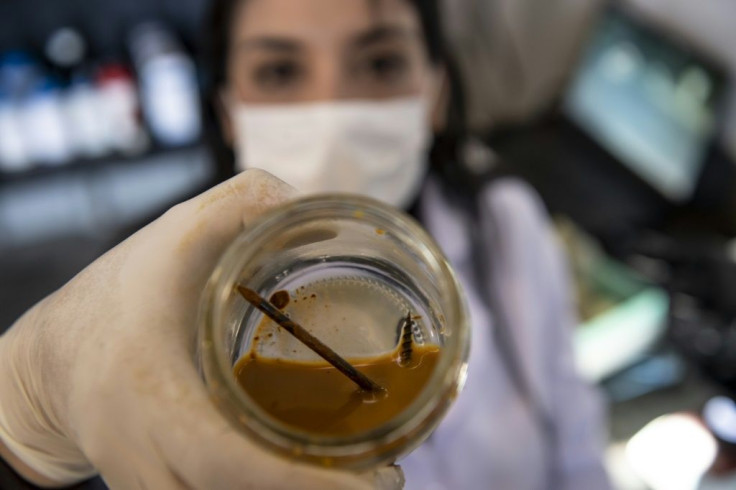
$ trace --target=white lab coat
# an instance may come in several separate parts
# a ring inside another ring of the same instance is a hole
[[[493,283],[497,287],[523,375],[553,426],[554,443],[547,445],[541,424],[512,380],[507,366],[501,360],[493,313],[471,280],[475,264],[471,261],[470,222],[466,214],[454,208],[445,198],[437,182],[430,180],[422,195],[420,208],[424,224],[437,240],[458,273],[467,295],[472,321],[472,338],[466,387],[431,438],[401,463],[406,475],[408,490],[471,490],[475,489],[516,490],[565,489],[593,490],[609,488],[602,462],[604,423],[600,400],[575,374],[570,339],[574,318],[563,261],[554,243],[541,204],[529,187],[517,180],[505,179],[494,183],[481,194],[481,234],[486,253],[494,255]],[[496,224],[486,228],[489,217]]]

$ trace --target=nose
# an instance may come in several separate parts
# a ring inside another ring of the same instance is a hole
[[[351,85],[339,61],[339,57],[335,55],[322,55],[313,65],[312,80],[310,93],[307,98],[311,101],[325,101],[345,99],[351,97]]]

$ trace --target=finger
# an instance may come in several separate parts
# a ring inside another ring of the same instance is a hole
[[[371,488],[378,490],[399,490],[403,489],[405,482],[404,474],[400,466],[396,465],[391,465],[369,473],[361,475],[362,478],[370,484]]]
[[[367,481],[358,475],[334,469],[326,469],[304,463],[299,463],[266,451],[230,428],[204,442],[202,447],[208,452],[215,452],[221,457],[215,466],[211,464],[201,468],[193,476],[196,488],[237,488],[249,485],[253,488],[277,490],[298,488],[302,490],[368,490],[373,488],[372,481]]]
[[[249,169],[182,204],[191,211],[197,214],[199,219],[203,219],[208,223],[211,218],[224,219],[234,219],[241,222],[248,222],[265,211],[296,196],[296,190],[284,182],[265,171],[258,169]]]
[[[151,441],[141,443],[140,439],[134,439],[138,444],[125,445],[110,443],[107,449],[96,463],[102,478],[111,490],[123,489],[128,490],[187,490],[191,488],[163,459],[163,455]]]
[[[158,397],[157,402],[157,414],[167,414],[165,421],[150,420],[154,424],[166,423],[166,429],[152,433],[169,466],[194,488],[208,489],[213,488],[304,489],[371,489],[372,484],[356,475],[294,462],[273,454],[238,432],[220,413],[210,399],[195,370],[182,364],[177,369],[179,379],[172,381],[178,384],[177,395],[171,399]]]
[[[295,196],[295,189],[264,171],[257,169],[250,169],[224,182],[204,193],[175,207],[163,217],[165,225],[172,230],[185,230],[180,237],[180,248],[195,247],[205,236],[211,244],[213,239],[224,243],[231,241],[244,225],[250,222],[265,211]]]
[[[127,462],[123,472],[116,471],[109,474],[105,472],[101,473],[101,476],[109,490],[189,490],[191,487],[165,468],[147,469],[137,468]]]
[[[163,236],[166,243],[158,243],[158,248],[169,249],[174,253],[170,256],[172,263],[187,264],[186,274],[182,277],[170,277],[179,282],[181,288],[200,287],[203,280],[211,271],[217,259],[247,224],[265,211],[286,201],[295,196],[295,191],[291,186],[263,171],[256,169],[250,169],[192,199],[173,208],[154,224],[151,235],[158,241]]]

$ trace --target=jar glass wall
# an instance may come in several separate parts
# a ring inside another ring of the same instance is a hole
[[[420,444],[437,425],[463,385],[469,344],[468,318],[460,288],[452,270],[436,244],[414,220],[394,208],[366,198],[344,195],[325,195],[295,200],[269,213],[248,227],[232,244],[218,263],[203,296],[199,342],[199,361],[204,379],[216,404],[239,429],[271,449],[290,457],[323,465],[362,470],[392,462]],[[347,360],[384,356],[398,349],[401,319],[409,315],[413,318],[411,335],[415,345],[436,347],[437,361],[424,386],[404,409],[380,425],[358,433],[326,435],[299,429],[274,417],[237,383],[233,368],[241,357],[251,355],[283,362],[310,362],[318,360],[315,354],[273,323],[269,325],[261,313],[241,297],[236,288],[243,285],[268,298],[278,291],[287,291],[290,297],[284,312]]]

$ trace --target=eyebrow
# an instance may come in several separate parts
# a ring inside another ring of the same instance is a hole
[[[387,25],[379,25],[357,35],[351,40],[351,44],[357,48],[363,48],[377,43],[399,39],[412,39],[417,37],[417,33],[414,30],[402,27]],[[286,37],[265,35],[243,40],[237,43],[237,49],[263,49],[276,52],[287,53],[294,53],[303,49],[303,43],[297,40]]]
[[[369,46],[376,43],[393,40],[402,39],[414,39],[418,35],[415,30],[403,27],[388,25],[379,25],[353,37],[355,38],[352,41],[353,46],[360,48]]]
[[[302,47],[302,43],[296,40],[291,39],[284,37],[260,36],[254,38],[242,40],[237,45],[237,49],[265,49],[271,51],[290,53],[299,51]]]

